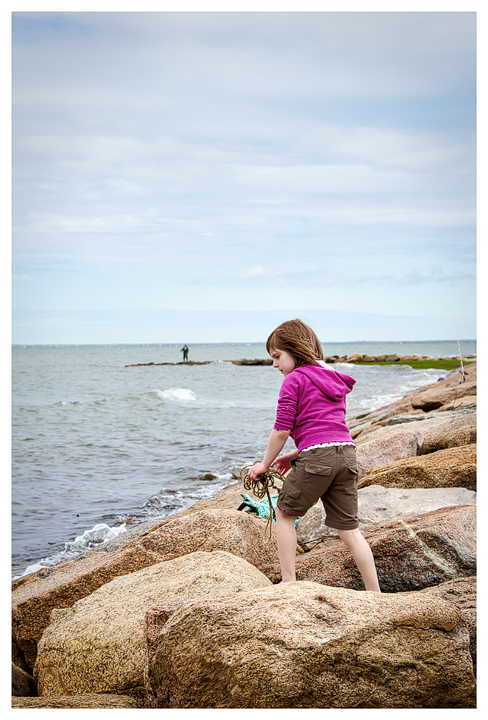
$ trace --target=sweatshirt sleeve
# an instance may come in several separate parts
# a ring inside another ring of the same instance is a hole
[[[295,426],[298,404],[298,393],[299,383],[297,378],[292,378],[292,373],[284,379],[281,387],[278,402],[276,418],[274,429],[292,432]]]

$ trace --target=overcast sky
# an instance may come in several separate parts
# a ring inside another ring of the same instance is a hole
[[[472,12],[186,12],[16,12],[13,16],[12,56],[13,74],[13,232],[13,343],[262,342],[277,323],[298,315],[314,326],[323,341],[448,339],[475,338],[476,208],[476,14]]]

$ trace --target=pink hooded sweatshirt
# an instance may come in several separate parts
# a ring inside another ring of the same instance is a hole
[[[276,419],[273,429],[289,431],[299,452],[313,445],[330,442],[353,442],[349,430],[345,422],[346,406],[346,396],[353,388],[356,381],[352,378],[335,370],[318,365],[307,365],[295,369],[284,378],[279,395]]]

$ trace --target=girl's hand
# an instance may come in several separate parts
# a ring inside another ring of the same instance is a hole
[[[291,452],[281,456],[271,463],[271,467],[276,466],[276,470],[281,474],[279,475],[285,475],[291,468],[291,461],[295,459],[297,453]]]
[[[247,477],[252,481],[256,483],[258,479],[258,475],[265,473],[269,469],[262,462],[252,465],[248,472]]]

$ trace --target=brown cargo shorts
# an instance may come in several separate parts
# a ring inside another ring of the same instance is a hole
[[[359,526],[357,514],[358,510],[357,490],[358,474],[356,447],[351,445],[343,445],[302,451],[292,463],[293,467],[287,476],[278,497],[277,505],[285,514],[301,517],[321,498],[326,514],[325,524],[333,528],[346,530],[355,529]]]

